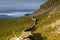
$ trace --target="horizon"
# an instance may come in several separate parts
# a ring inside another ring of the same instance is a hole
[[[21,16],[21,13],[20,14],[18,12],[21,12],[21,9],[23,12],[22,13],[23,15],[27,13],[24,13],[25,11],[23,11],[23,8],[25,10],[27,9],[27,10],[31,10],[30,12],[26,11],[27,12],[29,13],[31,12],[34,11],[40,8],[40,5],[41,5],[46,2],[47,0],[2,0],[0,1],[0,15],[8,15],[11,14],[10,16],[12,16],[13,15],[13,16],[15,15],[15,16],[18,16],[18,15]],[[7,12],[5,13],[5,12]],[[7,10],[7,11],[6,11]],[[8,13],[9,12],[9,13]],[[16,12],[16,13],[15,12]],[[15,14],[14,13],[15,13]],[[17,13],[17,14],[16,13]],[[13,14],[14,14],[14,15]]]

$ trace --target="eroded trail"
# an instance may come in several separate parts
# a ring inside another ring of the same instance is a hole
[[[33,17],[30,18],[33,20],[33,25],[30,27],[23,30],[25,31],[30,31],[34,29],[36,24],[37,24],[37,19]]]
[[[24,29],[20,37],[16,37],[9,39],[12,40],[18,40],[16,39],[21,40],[35,40],[35,39],[31,31],[35,28],[35,26],[37,23],[37,19],[33,17],[30,17],[34,22],[32,26]]]

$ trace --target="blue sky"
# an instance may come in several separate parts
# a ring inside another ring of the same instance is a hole
[[[40,6],[42,4],[48,0],[0,0],[0,11],[3,10],[17,10],[26,9],[30,9],[37,10]],[[0,15],[5,15],[14,16],[18,15],[16,16],[21,15],[25,14],[25,12],[15,12],[17,13],[13,12],[15,13],[0,13]],[[27,13],[27,12],[26,11],[26,13]]]

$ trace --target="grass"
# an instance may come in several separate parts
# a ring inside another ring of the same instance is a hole
[[[35,18],[37,18],[38,22],[37,20],[37,25],[34,27],[36,28],[33,32],[34,35],[36,40],[59,40],[60,38],[60,34],[56,35],[58,34],[52,33],[51,32],[56,30],[56,28],[51,28],[51,26],[46,27],[48,26],[46,25],[48,25],[55,22],[55,21],[60,19],[60,12],[55,13],[51,14],[48,13],[50,12],[46,12],[46,13],[36,16]],[[31,26],[32,24],[33,26],[33,22],[30,18],[26,17],[22,17],[20,18],[15,18],[11,19],[13,18],[9,19],[10,18],[6,19],[0,19],[0,40],[7,40],[13,37],[15,37],[14,34],[15,33],[18,38],[21,34],[23,30],[24,29]],[[58,28],[59,28],[59,26],[55,26]],[[47,17],[50,16],[50,18]],[[14,32],[14,33],[13,34],[13,32]]]
[[[56,28],[51,28],[51,26],[46,26],[48,25],[55,22],[55,21],[60,19],[60,12],[54,13],[50,15],[52,17],[48,18],[49,15],[49,12],[47,12],[38,16],[35,17],[38,19],[38,24],[36,25],[36,30],[33,33],[38,33],[41,34],[41,35],[46,37],[46,40],[59,40],[60,38],[59,37],[60,37],[60,33],[59,36],[57,34],[51,33],[51,32],[56,30]],[[55,26],[59,28],[58,26]],[[44,21],[41,21],[44,20]],[[58,37],[56,38],[56,37]],[[57,36],[56,36],[57,35]],[[37,40],[37,39],[36,39]],[[40,39],[39,40],[40,40]]]
[[[16,36],[20,36],[23,30],[24,29],[31,26],[33,23],[33,22],[30,18],[24,17],[20,17],[22,18],[9,18],[11,19],[7,18],[3,19],[2,17],[0,20],[0,40],[7,40],[7,38],[10,39],[12,37],[14,37],[13,31],[16,35]]]

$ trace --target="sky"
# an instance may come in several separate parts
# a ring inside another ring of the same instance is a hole
[[[48,0],[0,0],[0,11],[3,10],[1,11],[6,10],[21,10],[24,9],[22,10],[27,9],[37,10],[40,6],[42,4]],[[2,14],[1,12],[0,15],[3,15],[5,13]],[[16,14],[15,12],[14,16]],[[14,13],[9,13],[12,14]],[[7,12],[6,14],[8,14]],[[21,14],[21,13],[20,12],[20,14]]]

